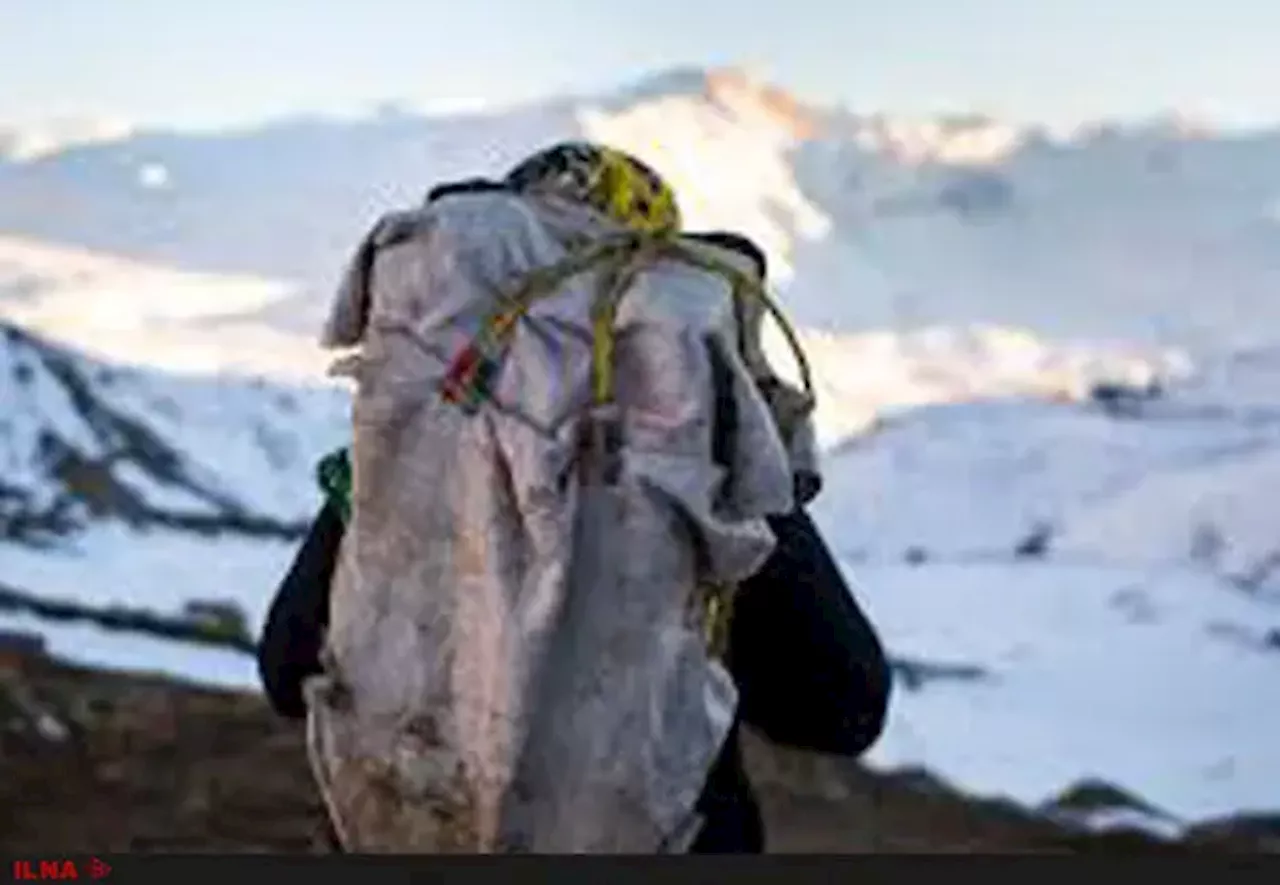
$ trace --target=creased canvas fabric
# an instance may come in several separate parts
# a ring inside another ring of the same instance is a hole
[[[585,273],[533,307],[514,333],[491,399],[473,415],[442,401],[437,389],[452,356],[474,335],[487,311],[532,269],[551,265],[610,228],[599,217],[567,205],[527,201],[501,192],[458,195],[382,219],[356,251],[331,311],[325,343],[359,350],[338,365],[355,380],[352,511],[334,580],[324,675],[308,683],[310,758],[336,828],[348,851],[433,852],[647,853],[684,850],[695,829],[694,804],[732,718],[736,697],[731,681],[706,650],[693,598],[699,584],[739,582],[759,567],[775,543],[763,516],[792,508],[794,467],[774,416],[742,355],[730,286],[715,275],[667,260],[640,273],[620,302],[616,324],[616,406],[622,441],[616,484],[593,479],[579,440],[590,412],[591,309],[597,274]],[[731,397],[735,416],[727,466],[712,459],[718,398]]]

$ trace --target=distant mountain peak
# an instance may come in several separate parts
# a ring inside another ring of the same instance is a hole
[[[764,81],[745,69],[732,67],[709,70],[706,77],[707,90],[712,99],[729,105],[738,99],[746,99],[753,102],[791,130],[796,137],[805,138],[814,136],[820,128],[821,116],[817,110],[777,85]]]
[[[798,138],[812,137],[821,129],[822,114],[783,88],[771,83],[745,67],[737,66],[700,67],[679,65],[641,78],[611,93],[605,103],[613,109],[619,109],[651,101],[682,97],[703,100],[730,112],[750,111],[763,113]]]

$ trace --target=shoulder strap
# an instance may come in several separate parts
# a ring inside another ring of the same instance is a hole
[[[801,408],[806,413],[812,411],[816,403],[810,365],[792,325],[776,301],[770,294],[765,283],[746,274],[724,261],[702,253],[675,239],[668,244],[667,251],[672,257],[720,276],[728,281],[732,287],[735,300],[744,300],[750,298],[757,300],[778,325],[795,358],[803,389],[804,401]]]

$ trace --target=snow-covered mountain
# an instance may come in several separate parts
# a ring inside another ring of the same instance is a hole
[[[440,179],[497,173],[526,151],[560,137],[583,136],[615,143],[648,159],[677,185],[691,227],[740,229],[762,244],[817,375],[828,486],[815,511],[893,650],[959,675],[903,684],[877,764],[927,764],[977,790],[1008,793],[1033,805],[1080,777],[1103,777],[1145,796],[1179,820],[1277,804],[1280,640],[1279,544],[1267,506],[1280,496],[1280,298],[1280,133],[1220,136],[1177,120],[1056,135],[976,117],[913,121],[815,107],[734,71],[677,70],[604,94],[569,97],[489,115],[421,117],[395,111],[361,121],[291,120],[219,135],[143,132],[0,163],[0,537],[0,583],[81,599],[176,608],[187,598],[233,597],[256,619],[290,553],[288,534],[316,505],[311,465],[344,432],[345,394],[321,378],[325,359],[311,341],[328,292],[356,239],[381,211],[416,199]],[[55,649],[108,664],[138,663],[138,642],[3,616],[48,632]],[[252,683],[249,664],[169,649],[145,660],[203,678]]]
[[[691,225],[742,228],[769,248],[800,319],[816,326],[873,328],[975,320],[1030,328],[1041,334],[1125,337],[1174,342],[1258,336],[1280,310],[1268,295],[1280,278],[1278,133],[1212,137],[1176,124],[1085,130],[1062,139],[980,118],[914,122],[816,109],[731,71],[676,71],[610,95],[562,99],[490,116],[426,117],[394,112],[354,122],[299,119],[213,136],[150,131],[0,166],[0,232],[95,249],[190,270],[255,275],[298,285],[312,310],[357,234],[384,208],[414,200],[440,179],[498,172],[530,148],[565,135],[586,135],[617,143],[652,161],[679,186]]]
[[[43,546],[85,531],[93,522],[107,518],[138,529],[163,527],[291,539],[298,537],[313,499],[299,483],[324,449],[340,442],[345,406],[341,390],[274,384],[247,377],[184,377],[97,361],[34,336],[15,325],[0,322],[0,371],[5,379],[0,392],[0,539]]]

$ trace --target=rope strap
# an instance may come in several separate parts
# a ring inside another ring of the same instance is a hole
[[[679,261],[719,276],[730,284],[734,299],[756,298],[778,324],[796,360],[803,385],[807,410],[813,407],[814,397],[811,370],[791,323],[761,283],[724,261],[703,254],[674,236],[642,233],[630,233],[607,238],[553,265],[529,272],[513,293],[501,299],[498,307],[485,318],[478,335],[456,355],[440,386],[444,400],[473,413],[490,396],[503,357],[518,323],[536,302],[558,291],[565,282],[602,264],[606,265],[592,310],[592,397],[597,406],[612,401],[614,396],[614,354],[616,343],[615,319],[621,298],[644,267],[664,258]]]

